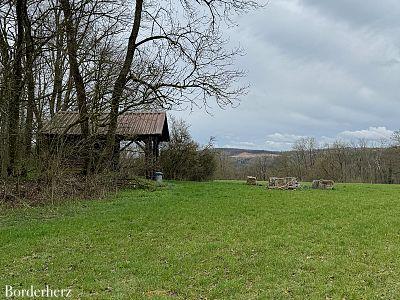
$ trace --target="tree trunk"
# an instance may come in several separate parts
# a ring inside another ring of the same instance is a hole
[[[17,37],[15,47],[15,57],[13,65],[13,71],[12,94],[8,109],[9,115],[8,123],[9,131],[9,160],[7,170],[8,176],[13,176],[17,175],[19,160],[18,146],[19,140],[20,105],[23,85],[22,84],[22,59],[23,53],[24,33],[23,8],[26,4],[26,0],[17,0],[16,5],[17,27]]]
[[[77,56],[76,28],[73,20],[72,11],[69,0],[60,0],[65,20],[65,28],[67,40],[67,49],[71,75],[74,82],[77,95],[76,95],[78,104],[79,116],[79,120],[83,142],[82,149],[82,153],[85,159],[84,173],[88,173],[90,169],[90,158],[89,156],[90,152],[88,148],[90,132],[89,131],[89,122],[87,106],[87,98],[83,78],[80,72]]]
[[[0,46],[1,56],[2,60],[1,63],[3,67],[2,78],[0,89],[0,104],[1,112],[0,126],[1,130],[0,135],[0,149],[1,165],[0,176],[5,176],[8,165],[8,119],[6,113],[5,113],[8,109],[9,101],[11,97],[11,81],[12,74],[11,69],[9,52],[9,48],[6,37],[1,30],[0,33]]]
[[[64,38],[63,31],[60,24],[60,14],[58,10],[55,14],[55,19],[56,25],[58,29],[56,35],[56,56],[54,64],[54,82],[53,89],[49,104],[50,108],[50,113],[52,117],[56,111],[60,110],[61,106],[62,81],[63,77],[63,72],[62,68],[63,62],[63,42]]]
[[[105,149],[105,153],[103,156],[103,160],[102,164],[108,161],[112,160],[113,151],[115,147],[116,137],[117,122],[119,113],[119,106],[121,97],[127,81],[127,76],[131,67],[136,46],[136,42],[140,28],[140,24],[142,16],[143,0],[137,0],[135,8],[135,15],[132,30],[130,35],[126,54],[123,66],[114,85],[112,94],[110,111],[109,118],[109,126],[107,134],[107,141]]]
[[[35,101],[35,89],[34,74],[33,70],[34,66],[34,44],[32,36],[31,27],[31,23],[27,11],[27,6],[25,1],[23,8],[25,30],[26,52],[25,50],[26,62],[26,69],[27,95],[27,110],[26,114],[25,135],[25,158],[29,158],[31,154],[32,147],[33,129],[33,116]]]

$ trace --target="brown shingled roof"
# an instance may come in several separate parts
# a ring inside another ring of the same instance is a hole
[[[155,135],[159,135],[162,141],[169,141],[169,135],[167,119],[165,112],[131,112],[122,114],[118,118],[117,129],[116,134],[126,139],[134,139],[139,137]],[[51,135],[58,135],[63,134],[68,127],[70,127],[66,134],[71,135],[81,135],[81,129],[78,122],[79,118],[79,112],[61,111],[56,113],[50,121],[45,124],[41,132],[42,134]],[[107,126],[102,126],[98,124],[94,130],[97,135],[105,135],[107,131]],[[99,119],[102,120],[106,120],[108,114],[102,114]]]

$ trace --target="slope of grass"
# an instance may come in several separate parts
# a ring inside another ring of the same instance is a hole
[[[284,299],[289,298],[306,299],[357,299],[396,298],[400,293],[400,186],[370,185],[341,185],[334,191],[303,190],[299,191],[271,191],[261,187],[249,187],[242,183],[226,182],[208,183],[171,183],[168,188],[154,192],[138,191],[125,191],[106,201],[72,202],[59,206],[10,210],[0,212],[0,286],[2,299],[5,285],[41,288],[47,284],[54,288],[71,288],[74,299],[244,299]]]

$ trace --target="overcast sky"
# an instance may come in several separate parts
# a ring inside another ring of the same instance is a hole
[[[247,54],[237,60],[237,67],[248,71],[248,76],[241,81],[251,84],[248,95],[243,97],[239,107],[223,109],[213,108],[211,117],[202,110],[191,112],[174,112],[173,114],[188,121],[191,125],[191,133],[199,143],[206,143],[210,136],[215,136],[217,146],[273,150],[285,150],[290,148],[295,140],[303,136],[314,136],[321,144],[338,139],[348,141],[362,138],[375,142],[391,136],[393,130],[400,129],[400,0],[271,0],[266,8],[240,17],[237,22],[239,26],[228,31],[231,42],[242,46]]]

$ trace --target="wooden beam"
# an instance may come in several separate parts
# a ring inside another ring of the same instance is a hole
[[[143,145],[139,142],[141,141],[134,141],[145,153],[145,144]]]
[[[122,152],[123,151],[133,143],[136,141],[131,141],[121,149],[118,151]]]

